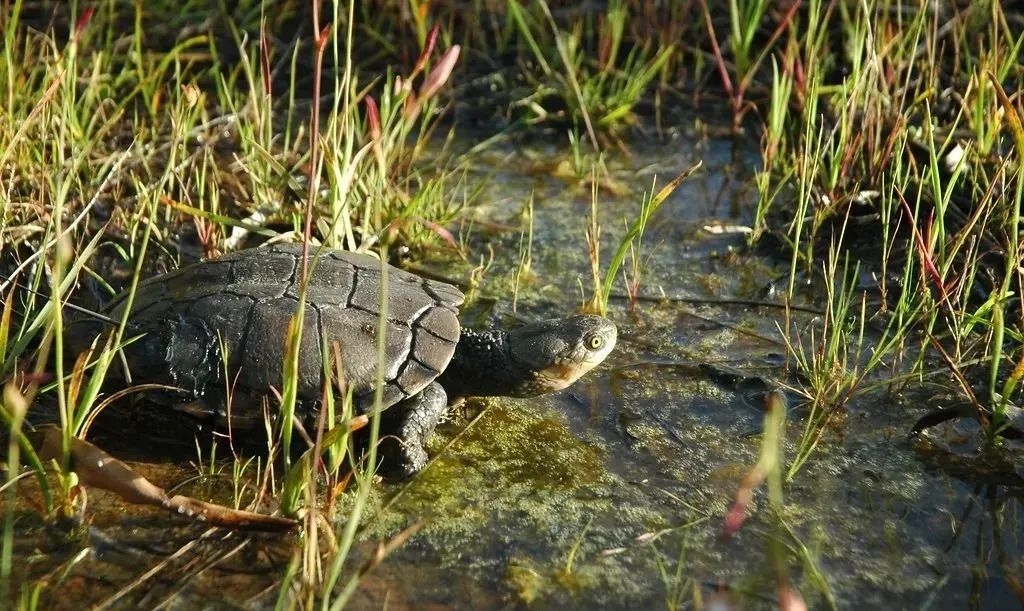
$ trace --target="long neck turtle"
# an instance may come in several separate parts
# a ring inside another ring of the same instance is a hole
[[[384,264],[368,255],[310,247],[308,281],[298,361],[297,394],[302,405],[315,405],[322,396],[328,378],[335,393],[351,389],[356,409],[364,413],[373,408],[377,377],[379,316],[385,305],[382,407],[397,410],[397,436],[402,439],[401,466],[408,475],[420,470],[428,461],[423,445],[445,411],[449,399],[464,396],[503,396],[529,397],[565,388],[603,360],[616,344],[616,327],[604,317],[585,315],[544,321],[509,330],[499,329],[476,331],[461,328],[457,313],[465,295],[450,284],[424,278]],[[230,392],[234,412],[237,397],[260,397],[282,388],[282,371],[290,325],[299,305],[302,245],[281,245],[235,252],[145,280],[137,288],[124,338],[140,337],[123,348],[133,383],[165,384],[179,389],[160,402],[181,405],[200,405],[220,414]],[[124,293],[103,308],[108,317],[119,319],[128,303]],[[80,346],[94,337],[73,326],[68,339]]]

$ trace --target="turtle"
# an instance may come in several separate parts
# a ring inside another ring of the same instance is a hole
[[[461,326],[458,316],[465,295],[455,286],[395,268],[367,254],[296,244],[280,244],[244,249],[140,281],[132,302],[126,291],[101,308],[106,317],[118,321],[130,306],[124,338],[134,338],[122,348],[132,384],[163,384],[175,390],[147,394],[147,398],[188,411],[226,416],[229,392],[232,419],[239,416],[282,387],[287,336],[300,304],[300,262],[305,250],[308,257],[308,277],[298,350],[297,413],[315,414],[326,388],[336,395],[351,391],[356,412],[369,414],[375,404],[378,376],[378,353],[382,349],[380,401],[395,429],[386,431],[400,438],[399,467],[406,476],[423,469],[429,458],[423,446],[453,399],[470,396],[529,397],[564,389],[605,359],[617,343],[616,325],[600,315],[578,315],[535,322],[511,329],[494,328],[476,331]],[[69,341],[89,344],[97,335],[71,326]]]

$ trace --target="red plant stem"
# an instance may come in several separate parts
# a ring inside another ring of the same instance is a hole
[[[318,3],[314,3],[313,14],[314,30],[318,32],[315,42],[316,49],[313,84],[313,102],[310,123],[310,132],[309,193],[306,206],[303,233],[304,239],[300,273],[303,280],[307,277],[308,259],[308,244],[311,237],[311,229],[314,205],[319,189],[319,134],[321,81],[323,57],[331,27],[329,23],[320,30]]]
[[[733,100],[733,106],[736,107],[735,96],[733,86],[727,70],[725,66],[725,61],[715,35],[715,32],[706,0],[700,0],[704,10],[705,21],[713,53],[716,60],[716,66],[721,77],[722,83],[728,97]]]

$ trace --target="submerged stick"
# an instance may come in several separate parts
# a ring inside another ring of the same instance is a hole
[[[293,529],[299,524],[293,519],[275,517],[206,502],[182,495],[170,497],[165,490],[154,484],[123,462],[111,456],[96,446],[84,440],[72,438],[68,469],[75,472],[81,485],[109,490],[130,503],[156,506],[182,514],[212,525],[233,529],[281,532]],[[61,432],[56,426],[48,425],[26,434],[42,461],[61,459]]]

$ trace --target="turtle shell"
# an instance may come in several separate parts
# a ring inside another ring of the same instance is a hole
[[[141,337],[124,348],[133,383],[159,383],[178,387],[185,398],[206,398],[223,393],[225,388],[265,394],[282,388],[282,372],[290,326],[299,308],[301,245],[289,244],[239,251],[149,279],[139,284],[124,338]],[[327,369],[334,392],[350,387],[358,408],[364,411],[372,404],[377,376],[379,319],[384,305],[383,406],[389,406],[424,389],[448,366],[461,333],[456,310],[465,296],[453,285],[426,279],[385,264],[368,255],[311,247],[298,367],[298,397],[304,401],[321,398]],[[104,309],[117,320],[127,305],[127,294],[117,297]]]

